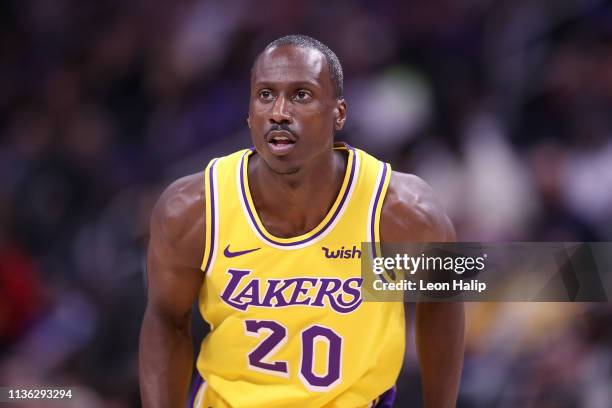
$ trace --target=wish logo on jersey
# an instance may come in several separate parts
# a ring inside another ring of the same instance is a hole
[[[347,249],[343,246],[339,249],[330,249],[326,247],[321,248],[324,252],[326,258],[331,259],[346,259],[361,258],[361,251],[354,245],[352,249]]]
[[[298,305],[317,307],[329,306],[335,311],[342,314],[349,313],[358,308],[362,301],[360,289],[363,279],[359,277],[355,277],[344,279],[336,278],[300,277],[281,279],[269,279],[249,278],[251,271],[228,269],[227,272],[231,277],[222,293],[221,298],[225,303],[234,308],[245,311],[250,307],[258,307],[279,308]]]

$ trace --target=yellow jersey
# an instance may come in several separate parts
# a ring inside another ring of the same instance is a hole
[[[202,266],[205,276],[199,297],[200,313],[210,325],[211,331],[203,340],[197,362],[198,372],[204,380],[190,404],[196,408],[252,407],[368,407],[394,385],[403,361],[405,342],[403,303],[397,302],[364,302],[361,296],[361,242],[378,242],[381,208],[391,175],[390,166],[357,149],[343,144],[334,146],[348,154],[347,166],[340,192],[326,217],[311,232],[292,238],[279,238],[266,231],[256,211],[250,194],[247,172],[248,160],[256,151],[248,149],[211,161],[205,171],[206,211],[206,245]]]

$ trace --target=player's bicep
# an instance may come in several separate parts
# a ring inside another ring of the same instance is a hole
[[[189,313],[192,305],[197,296],[202,283],[202,272],[192,266],[184,266],[175,260],[176,254],[171,250],[165,249],[151,243],[149,247],[147,258],[147,312],[173,321],[178,325]]]
[[[147,313],[154,313],[160,317],[168,318],[178,322],[186,318],[202,284],[203,274],[200,269],[204,243],[204,200],[197,188],[190,188],[190,179],[174,183],[160,198],[153,211],[150,228],[150,239],[147,254]]]

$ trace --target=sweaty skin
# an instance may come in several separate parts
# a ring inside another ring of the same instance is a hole
[[[463,303],[439,302],[420,302],[416,304],[415,326],[417,350],[419,359],[424,401],[424,407],[440,408],[454,407],[457,399],[463,361],[465,320]],[[416,176],[393,171],[387,194],[383,203],[380,228],[382,242],[453,242],[457,239],[452,224],[439,203],[430,187],[422,180]]]
[[[258,153],[249,162],[248,175],[255,206],[266,229],[278,237],[297,236],[310,231],[324,218],[340,189],[347,159],[333,148],[333,133],[343,127],[346,116],[346,102],[335,97],[326,60],[317,50],[292,46],[282,46],[265,51],[256,61],[251,81],[251,98],[248,121],[253,141]],[[156,203],[151,219],[151,232],[147,258],[148,298],[140,336],[139,361],[140,384],[143,407],[183,407],[187,400],[193,357],[190,326],[192,306],[204,280],[200,268],[204,251],[205,199],[203,175],[199,173],[177,180],[169,186]],[[464,311],[461,303],[418,303],[416,310],[417,345],[423,384],[424,403],[426,407],[444,408],[455,406],[463,358]],[[393,172],[381,214],[381,241],[386,242],[442,242],[455,240],[454,229],[428,186],[416,176]],[[269,145],[270,130],[284,128],[280,133],[296,141],[287,153]]]
[[[184,407],[192,372],[193,350],[191,335],[191,308],[203,283],[203,274],[199,267],[203,256],[205,223],[205,204],[203,174],[196,174],[179,179],[169,186],[159,199],[153,210],[150,226],[150,240],[147,255],[148,297],[140,335],[139,354],[139,380],[143,407]]]

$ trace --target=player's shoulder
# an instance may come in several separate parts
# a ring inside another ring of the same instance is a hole
[[[151,230],[156,230],[163,235],[165,240],[170,243],[175,243],[185,239],[196,226],[200,229],[204,228],[206,202],[204,176],[202,172],[198,172],[187,176],[182,177],[174,181],[162,192],[153,209],[151,220]]]
[[[455,239],[453,227],[434,191],[425,181],[415,175],[392,171],[389,185],[383,205],[381,216],[381,237],[383,241],[391,242],[410,241],[450,241]]]

